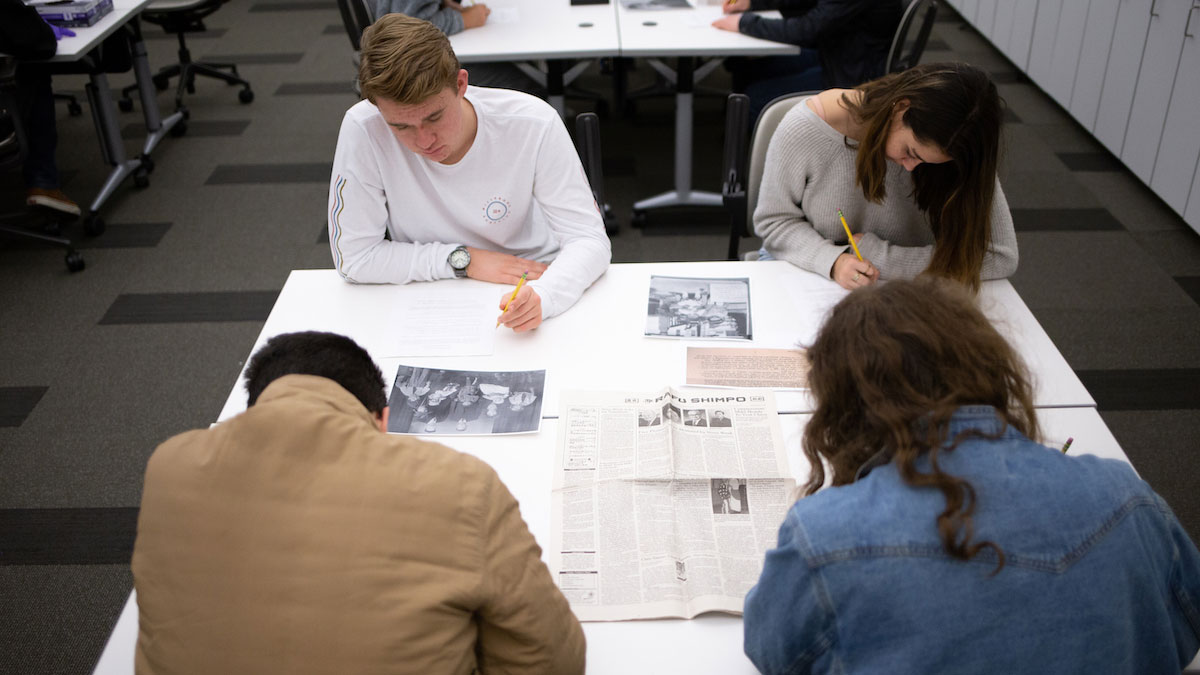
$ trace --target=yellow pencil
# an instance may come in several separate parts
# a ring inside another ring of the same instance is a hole
[[[1073,437],[1069,437],[1066,442],[1062,448],[1062,453],[1066,453],[1073,442]]]
[[[506,303],[502,311],[501,317],[505,313],[506,313],[509,307],[526,280],[528,273],[529,272],[525,271],[519,281],[512,295]],[[498,319],[496,326],[499,327],[501,323]]]
[[[848,237],[850,243],[858,260],[863,261],[861,254],[857,246],[854,238],[841,210],[839,208],[837,211],[842,224]]]

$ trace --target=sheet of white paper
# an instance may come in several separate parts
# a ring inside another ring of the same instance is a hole
[[[493,9],[487,19],[487,23],[500,24],[505,24],[518,23],[520,19],[520,10],[516,7],[503,7]]]
[[[391,325],[393,329],[395,349],[389,351],[389,356],[472,356],[493,354],[496,329],[495,320],[499,313],[496,307],[498,296],[492,289],[471,288],[449,291],[422,289],[421,293],[405,294],[393,309]]]
[[[839,302],[848,295],[849,291],[831,283],[827,289],[817,290],[791,291],[790,296],[797,310],[797,315],[803,318],[802,327],[796,336],[796,343],[791,346],[806,348],[813,343],[830,310]]]

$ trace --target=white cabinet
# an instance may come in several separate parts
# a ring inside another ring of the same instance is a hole
[[[1040,0],[1036,7],[1036,20],[1034,26],[1026,71],[1031,80],[1047,92],[1051,89],[1054,51],[1060,18],[1063,8],[1063,0]]]
[[[1027,67],[1035,24],[1035,20],[1039,12],[1040,0],[1015,0],[1015,5],[1013,9],[1012,26],[1008,42],[1008,49],[1006,53],[1011,61],[1024,71]]]
[[[1180,64],[1180,58],[1188,16],[1191,10],[1191,3],[1178,0],[1153,0],[1148,31],[1120,156],[1123,162],[1144,182],[1149,184],[1153,172],[1177,70]]]
[[[1151,7],[1155,0],[1121,0],[1111,44],[1094,131],[1094,135],[1115,155],[1120,155],[1131,108],[1140,65],[1149,27]],[[1167,2],[1180,0],[1163,0]]]
[[[1079,123],[1094,133],[1097,113],[1107,67],[1120,0],[1091,0],[1089,4],[1082,46],[1069,109]]]
[[[990,38],[993,44],[1012,60],[1009,50],[1010,40],[1012,32],[1015,0],[996,0]]]
[[[977,8],[973,23],[978,31],[994,43],[993,34],[994,21],[997,2],[1007,3],[1011,0],[977,0]]]
[[[1193,177],[1196,173],[1196,161],[1200,154],[1200,36],[1200,2],[1194,2],[1184,26],[1185,36],[1170,98],[1169,108],[1150,182],[1151,188],[1177,212],[1183,213],[1186,205],[1190,211],[1197,211],[1189,220],[1194,228],[1200,229],[1200,191],[1192,187]]]
[[[1053,45],[1052,65],[1048,85],[1043,88],[1065,109],[1069,109],[1076,80],[1076,73],[1080,65],[1080,58],[1089,9],[1088,0],[1064,0],[1060,13]]]
[[[1193,171],[1194,177],[1187,203],[1187,207],[1184,213],[1184,219],[1193,229],[1200,233],[1200,162]]]

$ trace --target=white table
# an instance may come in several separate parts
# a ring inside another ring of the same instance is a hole
[[[712,27],[711,23],[722,15],[721,5],[702,4],[708,0],[693,0],[695,8],[654,11],[632,10],[619,6],[619,0],[612,0],[617,3],[622,57],[647,57],[651,66],[675,85],[676,110],[675,133],[675,184],[673,190],[634,203],[634,218],[639,219],[646,209],[686,205],[718,206],[722,204],[721,194],[692,190],[693,93],[694,83],[703,79],[721,63],[720,57],[710,61],[699,68],[695,68],[695,59],[701,57],[756,56],[798,54],[800,49],[793,45],[774,42]],[[676,70],[672,71],[659,59],[677,56]],[[770,17],[779,13],[764,13]]]
[[[103,186],[90,204],[85,219],[85,232],[98,235],[105,228],[98,212],[120,183],[131,175],[142,185],[153,166],[149,155],[171,129],[183,119],[183,111],[177,111],[163,120],[159,111],[146,51],[136,18],[151,0],[113,0],[113,10],[92,26],[72,28],[77,35],[59,40],[56,55],[47,61],[52,63],[83,62],[90,69],[87,93],[104,159],[113,167]],[[104,40],[126,24],[130,25],[135,37],[133,44],[133,62],[147,133],[142,152],[137,158],[127,158],[118,124],[112,93],[105,74],[90,53]]]
[[[519,334],[500,328],[492,356],[405,358],[394,332],[401,318],[390,311],[405,294],[421,294],[428,284],[390,285],[354,285],[343,282],[334,270],[293,270],[263,328],[254,351],[274,335],[301,330],[320,330],[345,334],[360,343],[382,366],[402,361],[407,365],[475,370],[547,370],[543,415],[556,417],[562,391],[569,389],[634,390],[649,391],[684,383],[686,346],[731,346],[787,348],[812,341],[827,308],[845,293],[833,282],[780,261],[750,262],[714,262],[613,264],[575,306],[529,333]],[[650,274],[690,277],[750,277],[753,342],[643,338]],[[1028,363],[1035,384],[1034,397],[1037,407],[1092,406],[1096,403],[1007,280],[984,282],[981,299],[984,309]],[[811,412],[814,408],[805,391],[780,391],[775,393],[781,413]],[[223,420],[245,409],[245,392],[238,384],[219,416]],[[474,285],[498,299],[507,287],[470,280],[444,280],[436,285]]]
[[[590,60],[616,55],[621,51],[615,11],[612,5],[570,5],[567,0],[499,0],[486,3],[493,13],[484,26],[460,32],[449,38],[458,60],[470,69],[469,63],[503,61],[515,62],[530,77],[547,88],[549,103],[565,116],[564,90],[566,86],[586,68]],[[524,61],[548,60],[545,73]],[[568,71],[564,71],[564,59],[584,59]]]
[[[588,673],[719,673],[723,675],[757,672],[742,651],[743,637],[741,617],[709,613],[688,621],[671,619],[623,622],[591,622],[583,624],[588,644]],[[537,436],[441,437],[434,439],[460,451],[475,455],[491,465],[519,501],[521,513],[544,552],[550,535],[551,491],[557,420],[544,420]],[[1038,410],[1047,440],[1074,436],[1073,453],[1088,453],[1123,461],[1128,460],[1094,408]],[[137,631],[136,595],[131,594],[94,671],[95,675],[132,674]],[[808,477],[808,466],[800,450],[800,438],[810,415],[780,415],[793,474],[800,484]]]

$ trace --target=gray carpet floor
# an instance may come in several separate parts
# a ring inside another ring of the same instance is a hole
[[[88,265],[84,273],[67,274],[60,251],[23,244],[0,244],[0,673],[90,673],[131,585],[128,565],[145,462],[158,441],[215,420],[290,269],[332,266],[323,231],[327,181],[341,115],[355,100],[349,89],[351,51],[333,0],[253,0],[228,4],[208,21],[210,32],[190,39],[195,56],[235,60],[258,96],[249,106],[237,102],[237,89],[204,79],[187,99],[191,114],[187,135],[162,142],[148,189],[123,184],[104,211],[109,231],[91,240],[72,225]],[[1169,501],[1195,540],[1200,538],[1200,498],[1194,465],[1200,448],[1200,237],[949,9],[938,23],[925,60],[963,60],[993,72],[1009,107],[1003,182],[1017,224],[1022,264],[1012,283],[1098,401],[1100,411],[1139,472]],[[631,111],[614,111],[602,124],[606,189],[622,226],[612,245],[616,262],[724,258],[729,221],[720,209],[685,209],[650,214],[645,229],[628,226],[633,201],[670,188],[674,102],[663,97],[637,100]],[[96,193],[106,173],[89,116],[71,117],[60,107],[60,162],[66,191],[83,203]],[[718,190],[724,99],[717,94],[696,99],[695,186]],[[154,26],[145,26],[152,66],[174,62],[175,42]],[[20,204],[19,175],[9,174],[0,182],[0,206]],[[611,92],[612,82],[596,65],[580,79],[584,87]],[[138,152],[139,113],[122,115],[130,154]],[[630,73],[632,87],[653,82],[652,70],[641,64]],[[82,94],[82,78],[56,78],[57,90]],[[727,92],[728,80],[720,70],[703,84]],[[593,103],[573,98],[572,108],[587,111]],[[169,111],[172,95],[163,93],[159,103]],[[132,76],[116,75],[113,84],[128,84]]]

